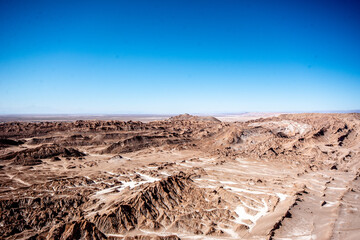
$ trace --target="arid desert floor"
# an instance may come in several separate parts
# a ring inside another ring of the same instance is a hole
[[[360,239],[360,114],[304,114],[280,114],[210,117],[191,116],[187,114],[143,122],[139,121],[97,120],[17,122],[11,121],[0,124],[0,239],[185,239],[340,239]]]

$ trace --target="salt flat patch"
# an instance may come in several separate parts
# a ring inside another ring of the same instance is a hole
[[[251,190],[245,189],[229,186],[224,186],[224,190],[225,189],[236,192],[242,192],[254,194],[270,195],[272,194],[270,193],[257,191],[253,191]]]
[[[322,207],[330,207],[334,206],[339,202],[333,202],[327,201],[325,205]]]
[[[213,158],[205,158],[199,157],[199,160],[207,162],[212,161],[216,160]]]
[[[90,178],[89,176],[84,176],[85,178],[92,181],[96,184],[100,183],[99,182]]]
[[[97,195],[101,195],[112,192],[114,190],[119,187],[117,186],[114,187],[108,188],[95,192],[96,197]]]
[[[340,187],[327,187],[328,189],[339,190],[345,190],[348,188]]]
[[[140,173],[137,173],[145,179],[147,180],[144,182],[148,183],[146,182],[153,182],[161,180],[159,178],[151,177],[151,176]]]
[[[269,211],[268,206],[266,202],[262,198],[263,208],[259,208],[257,213],[254,215],[248,214],[242,204],[236,207],[235,212],[238,216],[234,221],[237,223],[246,225],[249,227],[249,231],[250,230],[255,226],[257,221]],[[249,220],[253,223],[251,224],[246,224],[244,220]]]
[[[286,134],[286,135],[290,135],[292,136],[297,134],[302,135],[306,133],[311,130],[311,126],[307,124],[303,123],[296,122],[291,120],[284,120],[280,121],[273,121],[267,122],[253,123],[249,124],[249,126],[256,127],[260,126],[268,128],[277,132],[282,132]]]
[[[217,187],[212,185],[206,185],[208,186],[204,186],[204,188],[208,188],[215,189]]]
[[[252,206],[247,204],[246,202],[242,201],[241,202],[242,204],[249,209],[251,209],[255,211],[258,211],[262,208],[256,208]],[[253,201],[254,202],[255,202],[259,204],[263,203],[262,202],[253,200],[254,199],[248,198],[249,199]]]
[[[275,194],[279,197],[280,201],[284,201],[288,196],[286,194],[278,193],[277,193]]]
[[[104,234],[108,237],[117,237],[121,238],[125,237],[125,235],[119,234],[106,234],[106,233]]]
[[[248,226],[249,227],[250,227],[248,223],[247,225],[243,220],[249,220],[253,218],[254,216],[250,214],[248,214],[245,210],[245,208],[241,205],[236,207],[235,212],[235,213],[239,216],[235,218],[234,222],[238,223],[239,224],[243,224]]]
[[[154,170],[158,168],[159,167],[153,167],[149,166],[146,168]]]
[[[178,165],[189,168],[192,168],[194,166],[187,164],[183,163],[179,163]],[[192,164],[194,164],[193,162]]]
[[[209,188],[214,189],[218,187],[213,185],[208,184],[206,185],[202,184],[201,183],[199,187],[204,188]],[[198,181],[198,182],[202,181],[217,182],[216,180],[208,179],[194,179],[194,181]]]
[[[112,192],[114,190],[120,191],[128,187],[131,189],[144,184],[153,182],[161,180],[159,178],[151,177],[151,176],[140,173],[136,173],[139,175],[146,180],[144,181],[135,182],[137,181],[121,181],[122,185],[104,189],[96,192],[95,194],[96,196],[101,195]]]
[[[206,181],[215,182],[219,182],[217,180],[211,179],[200,178],[196,179],[193,180],[197,181]]]
[[[240,184],[238,183],[231,181],[220,181],[220,183],[225,184]]]

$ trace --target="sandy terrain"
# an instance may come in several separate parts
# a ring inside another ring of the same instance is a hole
[[[150,122],[86,120],[71,122],[8,122],[0,124],[0,239],[357,239],[360,234],[360,153],[360,114],[268,114],[270,115],[206,117],[183,115]]]

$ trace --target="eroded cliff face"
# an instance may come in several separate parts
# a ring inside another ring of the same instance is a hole
[[[242,122],[224,123],[212,117],[198,117],[185,114],[167,120],[150,122],[92,121],[29,123],[13,122],[0,124],[0,239],[195,239],[239,239],[282,238],[353,239],[359,235],[360,221],[356,209],[360,209],[359,197],[360,189],[360,114],[291,114]]]

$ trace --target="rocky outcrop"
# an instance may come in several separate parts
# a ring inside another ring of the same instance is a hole
[[[70,221],[80,216],[81,212],[79,208],[86,200],[85,198],[80,196],[68,197],[62,197],[54,198],[50,196],[45,197],[32,197],[17,199],[0,200],[0,223],[2,226],[0,229],[0,237],[6,237],[28,230],[39,230],[43,228],[48,227],[60,222]]]
[[[163,142],[160,140],[165,140],[164,143],[166,142],[166,137],[164,136],[133,136],[135,137],[128,138],[122,141],[117,142],[112,144],[101,152],[102,153],[122,153],[140,150],[151,146],[158,146]]]
[[[104,205],[101,210],[101,214],[97,214],[90,219],[100,230],[106,234],[123,234],[133,230],[146,229],[152,232],[157,231],[180,232],[184,231],[196,234],[224,236],[229,236],[210,221],[212,219],[220,224],[229,224],[227,219],[231,219],[233,213],[228,209],[218,206],[224,202],[219,201],[219,196],[216,191],[211,194],[207,194],[205,190],[196,186],[191,179],[189,175],[181,172],[178,174],[156,182],[145,184],[127,192],[125,189],[122,195],[109,206]],[[213,227],[215,231],[210,231]]]
[[[87,155],[73,148],[67,148],[61,147],[57,145],[43,145],[36,148],[32,148],[24,150],[17,152],[10,153],[2,156],[0,156],[0,160],[13,160],[13,164],[26,166],[39,164],[43,161],[40,160],[54,157],[58,156],[65,157],[81,157]]]
[[[6,138],[13,137],[17,138],[22,137],[26,137],[43,136],[43,135],[55,132],[63,132],[71,130],[75,132],[79,131],[88,132],[97,132],[127,130],[143,130],[147,128],[144,123],[137,121],[99,121],[83,120],[79,120],[74,122],[12,122],[0,123],[0,137]]]
[[[222,122],[218,119],[214,117],[210,116],[195,116],[188,114],[183,114],[175,116],[169,118],[168,121],[195,121],[200,122],[198,121],[209,122],[214,122],[218,123]]]
[[[23,142],[25,141],[18,140],[18,141],[10,139],[4,138],[0,138],[0,149],[3,148],[9,147],[12,146],[18,146],[25,143]]]
[[[81,219],[82,220],[73,221],[69,223],[60,223],[52,227],[46,236],[45,240],[75,240],[79,239],[84,240],[100,240],[107,239],[106,235],[99,231],[95,225],[87,220]]]
[[[354,147],[356,142],[360,140],[359,130],[359,126],[353,123],[352,116],[337,114],[296,114],[292,115],[281,115],[274,118],[253,120],[246,123],[240,123],[236,126],[225,126],[207,140],[201,142],[207,150],[211,146],[217,146],[215,151],[223,156],[240,157],[249,157],[259,159],[274,159],[293,163],[297,163],[301,162],[307,164],[312,163],[321,166],[329,161],[329,168],[336,162],[342,161],[344,154],[336,146],[347,148]]]
[[[104,233],[121,233],[132,230],[138,227],[149,227],[153,229],[159,229],[163,224],[167,224],[166,222],[169,217],[168,214],[180,205],[189,200],[185,196],[191,196],[191,194],[196,192],[189,178],[183,174],[175,176],[171,176],[163,180],[146,186],[140,191],[136,191],[125,198],[116,203],[111,206],[106,214],[97,216],[92,220]]]

